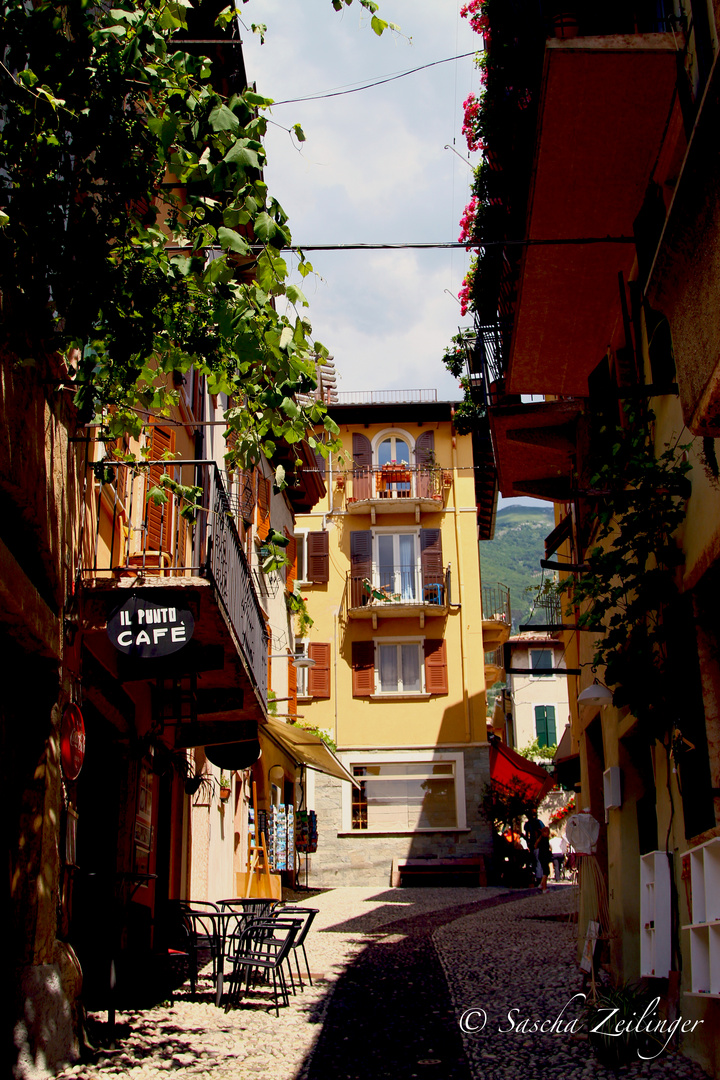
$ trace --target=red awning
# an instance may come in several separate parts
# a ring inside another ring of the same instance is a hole
[[[513,786],[520,784],[524,787],[528,798],[541,800],[554,785],[555,781],[546,769],[523,757],[502,743],[496,743],[490,747],[490,772],[491,780],[496,783]]]

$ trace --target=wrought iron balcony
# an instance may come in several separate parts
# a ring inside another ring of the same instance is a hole
[[[84,586],[119,602],[120,590],[131,586],[138,595],[144,590],[175,590],[190,595],[193,589],[212,586],[212,603],[207,595],[198,601],[197,637],[205,645],[228,645],[231,640],[240,655],[254,691],[264,706],[267,700],[267,631],[236,522],[235,509],[242,495],[230,477],[228,490],[214,461],[185,460],[140,463],[104,463],[103,483],[96,482],[94,505],[85,509],[82,573]],[[218,604],[224,617],[218,619]]]
[[[370,574],[348,572],[346,576],[345,601],[346,614],[352,618],[400,617],[420,613],[424,616],[444,615],[448,608],[448,576],[445,570],[431,573],[424,571],[419,565],[386,567],[373,564]]]
[[[381,466],[362,466],[350,471],[340,473],[337,478],[337,487],[345,490],[347,511],[351,513],[381,513],[414,512],[418,517],[421,510],[431,511],[442,507],[446,493],[452,485],[452,471],[435,466],[414,466],[400,462]]]

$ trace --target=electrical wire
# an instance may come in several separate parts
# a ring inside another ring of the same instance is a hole
[[[404,78],[410,75],[436,66],[472,56],[476,56],[479,50],[472,51],[425,64],[415,68],[383,77],[352,88],[346,89],[339,88],[328,91],[318,92],[307,96],[273,102],[273,107],[280,105],[310,101],[317,101],[358,92]]]

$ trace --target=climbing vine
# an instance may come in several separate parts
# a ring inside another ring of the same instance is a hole
[[[626,426],[605,431],[604,450],[590,476],[590,486],[597,499],[595,545],[586,553],[583,570],[574,581],[568,576],[557,587],[570,593],[573,605],[581,609],[578,626],[603,632],[594,643],[593,669],[604,669],[604,680],[614,691],[614,705],[629,706],[633,714],[652,723],[653,732],[660,738],[671,728],[676,710],[673,706],[673,673],[667,652],[673,621],[673,603],[679,595],[678,570],[684,559],[676,535],[685,517],[686,502],[691,490],[686,446],[674,444],[655,454],[652,438],[652,413],[647,424],[638,414],[628,413]]]
[[[228,92],[211,46],[183,45],[183,36],[195,40],[194,20],[219,11],[210,0],[192,7],[189,0],[117,0],[111,6],[75,0],[65,2],[6,0],[0,6],[0,80],[0,355],[41,371],[52,393],[73,392],[81,422],[100,421],[108,438],[141,431],[141,410],[163,413],[177,401],[180,377],[192,367],[205,377],[211,394],[228,394],[227,427],[237,433],[230,454],[239,465],[273,454],[277,439],[298,443],[311,427],[325,429],[313,448],[327,447],[339,432],[322,404],[298,397],[315,387],[315,358],[327,355],[323,344],[313,338],[302,290],[289,281],[289,266],[280,252],[292,242],[286,215],[263,181],[265,114],[272,101],[246,88]],[[233,6],[219,13],[210,37],[233,33],[237,17]],[[378,35],[388,26],[371,0],[361,0]],[[300,254],[297,268],[304,278],[313,268]],[[336,11],[352,0],[331,0]]]

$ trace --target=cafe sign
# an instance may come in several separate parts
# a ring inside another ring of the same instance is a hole
[[[156,602],[133,596],[112,613],[108,621],[107,631],[112,644],[121,652],[134,658],[154,658],[167,656],[182,649],[193,636],[194,620],[190,611],[185,607]]]

